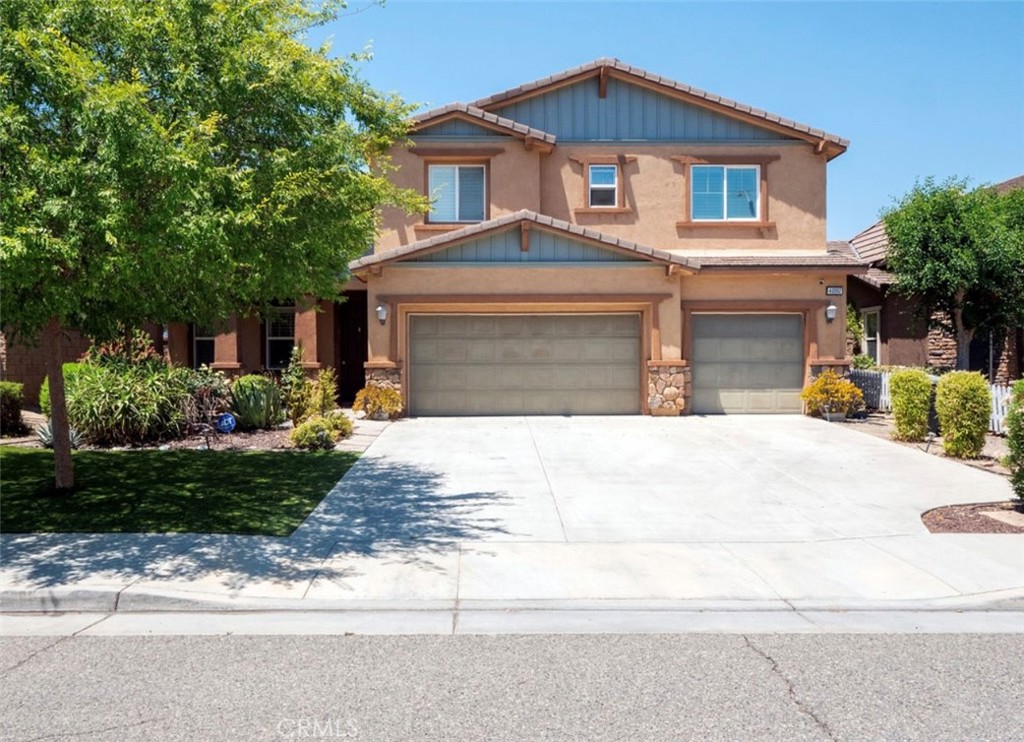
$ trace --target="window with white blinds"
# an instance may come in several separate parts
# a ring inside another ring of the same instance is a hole
[[[691,169],[692,188],[691,193],[691,219],[696,221],[703,220],[755,220],[759,219],[760,192],[760,172],[758,166],[694,165]]]
[[[432,206],[429,216],[430,222],[478,222],[483,220],[486,212],[485,203],[485,167],[481,165],[430,165],[428,171],[428,185],[432,202]]]

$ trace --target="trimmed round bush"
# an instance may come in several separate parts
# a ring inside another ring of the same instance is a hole
[[[1011,473],[1011,484],[1014,492],[1017,497],[1024,500],[1024,380],[1018,380],[1012,387],[1011,401],[1007,417],[1007,430],[1009,453],[1006,464]]]
[[[326,450],[333,449],[338,440],[349,437],[352,433],[352,422],[342,414],[331,414],[333,415],[311,417],[290,432],[289,438],[296,447],[314,450],[322,449]]]
[[[927,373],[919,369],[894,371],[890,377],[890,388],[895,425],[893,439],[907,441],[920,441],[926,438],[928,431],[928,419],[932,390],[932,383]]]
[[[939,378],[936,391],[936,408],[946,454],[958,458],[977,458],[983,449],[991,413],[991,394],[988,382],[978,372],[954,371]]]
[[[281,397],[277,384],[272,378],[256,374],[249,374],[236,379],[232,386],[231,393],[232,399],[231,410],[235,415],[240,430],[270,429],[283,421]]]

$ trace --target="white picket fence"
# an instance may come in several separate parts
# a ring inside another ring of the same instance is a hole
[[[877,410],[885,412],[891,412],[892,408],[890,385],[890,372],[868,371],[855,370],[850,373],[851,378],[865,393],[865,399],[870,407],[874,397],[877,393]],[[991,384],[990,388],[992,403],[992,408],[989,424],[989,431],[996,434],[1004,434],[1011,393],[1011,386],[999,384]]]

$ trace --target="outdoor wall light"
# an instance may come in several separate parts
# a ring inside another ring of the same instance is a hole
[[[389,311],[387,303],[380,303],[376,308],[376,314],[379,321],[381,325],[385,325],[388,315]]]
[[[833,322],[836,318],[837,314],[837,306],[831,302],[825,309],[825,314],[826,318],[829,323]]]

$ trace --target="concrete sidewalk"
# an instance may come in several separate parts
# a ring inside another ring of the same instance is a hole
[[[1,537],[0,611],[44,611],[147,612],[186,611],[428,611],[455,616],[485,616],[488,612],[533,611],[612,616],[616,612],[771,612],[1024,610],[1024,535],[930,535],[920,523],[920,512],[945,503],[1005,499],[1009,492],[1005,479],[818,421],[801,418],[694,418],[683,420],[643,418],[504,418],[487,420],[408,420],[389,426],[307,520],[288,538],[215,535],[26,534]]]

